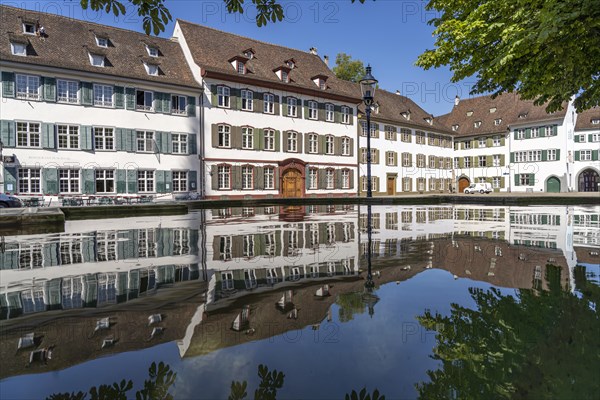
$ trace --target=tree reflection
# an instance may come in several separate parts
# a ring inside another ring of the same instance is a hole
[[[348,322],[353,320],[355,314],[363,314],[365,311],[365,305],[362,298],[362,293],[358,292],[352,292],[348,293],[340,293],[337,298],[335,303],[339,305],[338,313],[340,322]]]
[[[149,379],[145,380],[143,389],[139,390],[135,393],[135,399],[140,400],[172,400],[173,396],[169,393],[169,389],[175,381],[177,374],[172,371],[169,365],[160,362],[159,364],[153,363],[149,368]],[[104,384],[97,387],[91,387],[88,392],[90,400],[126,400],[134,397],[127,394],[133,387],[133,382],[130,380],[127,381],[123,379],[120,383],[115,382],[111,385]],[[53,394],[46,398],[49,400],[82,400],[88,398],[88,393],[81,392],[61,393]]]
[[[576,267],[575,276],[577,295],[560,289],[560,268],[548,264],[546,278],[549,284],[549,291],[519,290],[515,296],[505,296],[498,290],[493,288],[487,291],[473,288],[468,289],[476,305],[474,310],[453,303],[451,315],[445,316],[427,311],[417,319],[428,330],[436,332],[437,344],[433,351],[433,358],[442,362],[441,368],[435,371],[428,371],[431,382],[416,384],[421,399],[518,398],[527,399],[558,398],[587,398],[600,391],[600,381],[597,375],[600,358],[600,320],[597,307],[600,296],[599,287],[589,283],[583,267]]]

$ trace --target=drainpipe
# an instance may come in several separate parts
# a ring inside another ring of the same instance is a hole
[[[205,89],[204,78],[206,75],[206,71],[201,69],[200,70],[200,74],[202,78],[201,85],[202,90],[199,101],[200,110],[199,111],[199,135],[200,137],[198,141],[200,145],[199,146],[199,163],[200,167],[199,172],[199,179],[201,187],[200,197],[204,199],[206,195],[206,181],[205,177],[206,173],[205,156],[205,131],[204,126],[205,118],[204,95]]]

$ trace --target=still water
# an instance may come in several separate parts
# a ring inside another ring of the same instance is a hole
[[[372,262],[375,290],[365,290],[368,221],[365,207],[343,206],[272,207],[195,210],[184,216],[66,222],[65,233],[1,237],[0,249],[0,399],[75,398],[103,390],[108,398],[126,397],[196,399],[253,398],[341,398],[353,392],[384,395],[387,399],[506,398],[596,398],[600,389],[599,245],[600,232],[598,207],[373,206]]]

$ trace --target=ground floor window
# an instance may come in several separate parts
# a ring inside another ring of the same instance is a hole
[[[18,173],[18,181],[19,193],[41,193],[41,169],[37,168],[19,168]]]
[[[80,171],[76,169],[59,169],[59,193],[78,193],[80,190]]]
[[[253,189],[253,167],[251,166],[246,166],[242,167],[242,189]]]
[[[403,187],[403,191],[407,191],[405,192],[411,191],[412,187],[412,185],[411,178],[403,178],[402,181]]]
[[[316,169],[310,169],[309,172],[309,189],[317,189],[318,185],[318,170]]]
[[[275,171],[273,167],[266,167],[264,170],[264,188],[267,189],[274,189],[274,179]]]
[[[492,180],[492,187],[495,189],[497,189],[501,187],[501,178],[499,177],[493,177]]]
[[[96,193],[115,193],[115,183],[114,170],[104,170],[100,169],[95,171],[95,179]]]
[[[231,188],[230,183],[230,179],[231,167],[229,166],[219,166],[218,169],[218,188],[222,190],[225,189],[229,189]]]
[[[346,169],[344,170],[342,170],[342,189],[349,189],[350,187],[350,171]]]
[[[172,177],[173,191],[176,192],[184,192],[188,190],[187,180],[188,178],[188,172],[186,171],[173,171],[172,173]]]
[[[424,191],[425,189],[425,178],[417,178],[417,190],[420,191]]]
[[[334,187],[334,170],[332,169],[327,169],[326,172],[326,188],[329,189],[333,189]]]
[[[154,171],[148,170],[138,170],[138,192],[154,192]]]
[[[530,182],[530,174],[520,174],[520,176],[519,181],[521,186],[528,186],[532,185],[532,182]]]

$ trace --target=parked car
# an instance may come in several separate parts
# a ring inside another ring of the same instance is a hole
[[[0,194],[0,208],[9,208],[9,207],[13,208],[17,208],[22,207],[22,203],[21,200],[14,196],[5,194]]]
[[[484,193],[489,193],[493,191],[492,185],[489,183],[474,183],[464,189],[464,193],[466,194],[479,193],[483,194]]]

